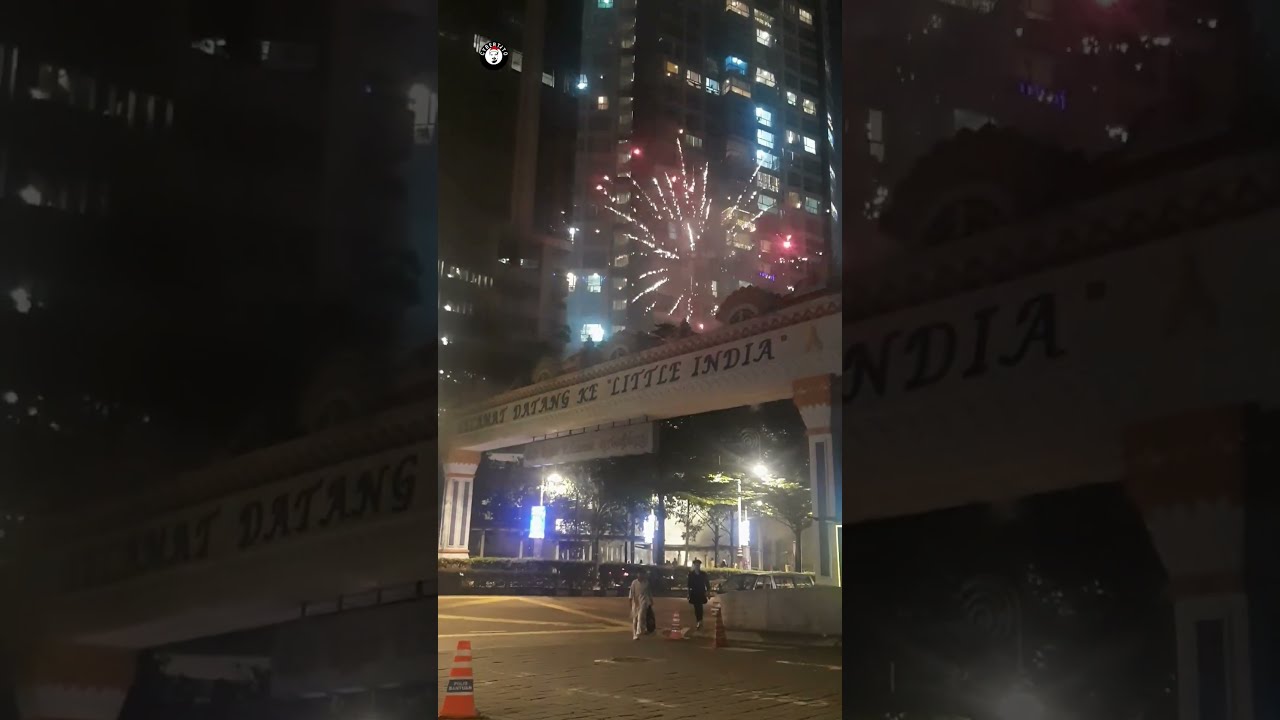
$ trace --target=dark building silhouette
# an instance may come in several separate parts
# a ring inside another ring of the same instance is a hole
[[[576,76],[579,16],[578,2],[515,1],[498,3],[446,5],[441,9],[440,220],[440,254],[437,271],[440,287],[439,373],[441,406],[447,408],[526,381],[534,364],[563,339],[563,265],[569,214],[577,99],[570,84]],[[476,49],[489,39],[504,44],[510,51],[507,65],[496,72],[484,66]]]
[[[362,354],[390,354],[400,341],[401,314],[415,302],[418,267],[433,264],[432,239],[411,216],[428,210],[408,203],[409,188],[432,134],[420,84],[431,75],[434,48],[421,46],[435,14],[430,2],[159,2],[140,0],[92,6],[61,1],[6,4],[0,13],[0,284],[10,301],[0,309],[0,393],[4,393],[6,478],[32,491],[110,492],[209,458],[295,435],[312,422],[297,415],[314,369],[336,350],[357,347]]]
[[[875,226],[899,183],[931,148],[961,131],[991,124],[1016,128],[1030,138],[1088,154],[1111,152],[1145,153],[1222,130],[1237,111],[1241,65],[1249,31],[1241,0],[1161,0],[1140,3],[1126,0],[1020,0],[1011,3],[988,0],[877,0],[845,6],[845,63],[858,71],[847,78],[846,121],[852,130],[846,156],[846,263],[850,268],[866,266],[894,249]]]

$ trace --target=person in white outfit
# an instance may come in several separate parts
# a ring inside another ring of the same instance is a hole
[[[646,632],[646,616],[653,603],[652,590],[649,579],[646,573],[642,572],[630,583],[629,596],[631,607],[631,615],[633,634],[633,640],[638,640],[640,636]]]

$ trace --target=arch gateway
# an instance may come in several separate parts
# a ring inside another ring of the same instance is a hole
[[[741,313],[748,317],[708,333],[689,336],[524,387],[461,410],[441,427],[441,444],[445,452],[438,555],[443,558],[468,557],[473,481],[483,453],[515,449],[533,442],[636,421],[652,421],[786,399],[794,400],[806,426],[810,453],[810,482],[817,532],[817,579],[825,584],[839,583],[839,551],[837,539],[842,522],[838,418],[832,413],[838,400],[841,332],[839,294],[822,293],[790,303],[765,314]]]

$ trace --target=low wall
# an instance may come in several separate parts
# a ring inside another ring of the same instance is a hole
[[[793,590],[761,590],[723,593],[717,596],[722,608],[724,622],[727,629],[741,631],[790,633],[820,636],[842,637],[842,589],[835,587],[818,587],[813,589]]]

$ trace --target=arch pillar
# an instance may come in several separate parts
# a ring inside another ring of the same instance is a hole
[[[471,520],[474,478],[482,456],[480,451],[461,449],[450,449],[446,455],[443,497],[439,527],[438,557],[464,559],[469,557],[468,544]]]
[[[135,676],[136,658],[134,651],[76,645],[51,644],[40,647],[20,664],[15,691],[19,719],[24,720],[117,720]]]
[[[1254,718],[1248,597],[1244,585],[1245,518],[1242,500],[1247,465],[1245,455],[1246,416],[1243,408],[1222,408],[1165,418],[1130,428],[1126,434],[1126,489],[1138,506],[1155,547],[1169,575],[1175,614],[1178,708],[1178,720],[1250,720]]]
[[[814,565],[816,583],[826,585],[840,585],[842,581],[840,570],[841,553],[840,540],[842,529],[842,495],[840,465],[841,460],[839,417],[837,402],[839,385],[834,374],[827,374],[802,378],[793,381],[793,400],[805,423],[809,449],[810,484],[817,539],[817,561]]]

